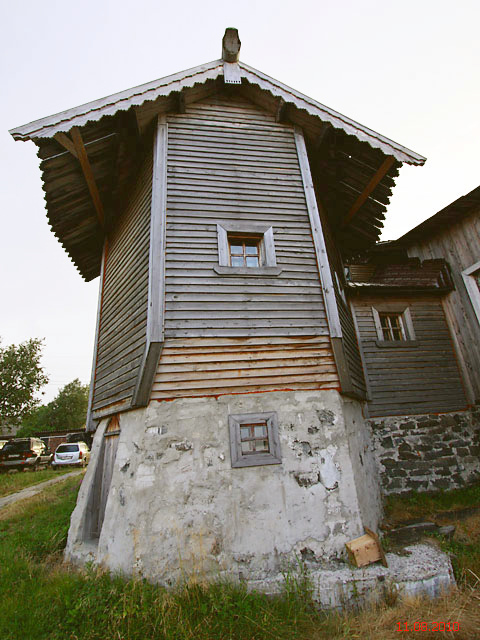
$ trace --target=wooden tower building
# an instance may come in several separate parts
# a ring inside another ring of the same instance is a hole
[[[226,29],[221,59],[81,106],[12,130],[15,140],[33,140],[38,147],[50,225],[86,281],[100,276],[98,317],[87,428],[95,432],[92,456],[72,519],[66,556],[77,563],[93,560],[110,568],[168,584],[185,574],[231,575],[262,586],[298,557],[319,563],[342,555],[345,542],[362,533],[365,525],[376,530],[380,515],[379,484],[362,409],[367,390],[352,314],[346,298],[345,259],[373,246],[378,239],[395,178],[402,163],[422,165],[426,159],[239,61],[240,42],[235,29]]]

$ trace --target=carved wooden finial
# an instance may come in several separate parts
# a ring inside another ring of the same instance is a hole
[[[241,42],[238,35],[238,30],[235,28],[227,28],[224,35],[222,42],[222,59],[226,62],[238,62],[239,58],[239,53],[241,45]]]

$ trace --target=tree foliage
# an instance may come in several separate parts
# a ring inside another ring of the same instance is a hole
[[[39,339],[30,339],[17,345],[13,344],[6,347],[0,346],[0,424],[7,425],[16,425],[40,402],[35,396],[37,391],[49,381],[40,363],[43,341]]]
[[[85,424],[88,401],[88,393],[89,389],[88,385],[83,385],[78,378],[67,384],[60,390],[55,398],[49,403],[36,408],[23,420],[21,429],[18,433],[19,435],[26,436],[38,431],[45,430],[53,431],[67,429],[77,429],[82,428]]]

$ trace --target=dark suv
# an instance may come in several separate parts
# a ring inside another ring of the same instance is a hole
[[[0,452],[0,471],[6,471],[13,468],[21,470],[30,469],[36,470],[41,465],[45,465],[50,464],[53,456],[42,441],[38,438],[31,437],[29,438],[20,438],[11,440],[4,445]]]

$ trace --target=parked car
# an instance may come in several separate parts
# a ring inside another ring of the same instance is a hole
[[[73,443],[63,443],[58,446],[55,452],[51,467],[56,468],[63,466],[80,466],[84,467],[88,464],[90,457],[90,451],[86,443],[82,442],[77,442]]]
[[[43,442],[38,438],[31,437],[29,438],[16,438],[6,443],[0,451],[0,470],[4,471],[14,468],[22,470],[30,469],[37,470],[40,465],[49,465],[52,459],[52,453],[48,450]]]

